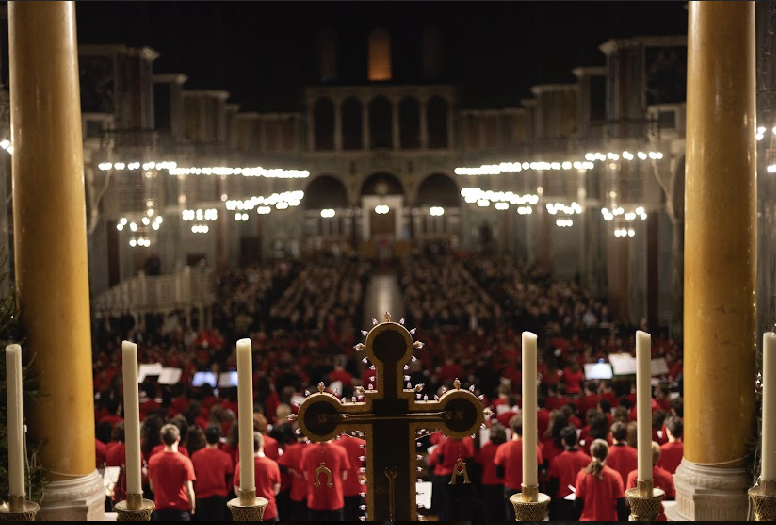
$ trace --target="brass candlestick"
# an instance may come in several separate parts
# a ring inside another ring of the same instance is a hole
[[[116,521],[151,521],[151,516],[154,509],[154,502],[143,498],[141,494],[134,494],[126,493],[126,500],[118,502],[114,508],[118,515]]]
[[[268,504],[268,500],[263,497],[255,497],[255,489],[249,490],[238,490],[238,497],[231,500],[226,504],[232,513],[233,521],[262,521],[265,510]]]
[[[522,493],[515,494],[510,497],[510,501],[514,508],[516,521],[543,521],[546,511],[551,499],[550,497],[538,492],[538,485],[528,486],[522,484]]]
[[[748,492],[751,499],[754,512],[754,517],[755,521],[776,521],[776,480],[765,480],[760,478],[756,484]]]
[[[0,521],[35,521],[37,512],[40,510],[39,504],[26,500],[24,496],[9,496],[9,501],[0,507]]]
[[[661,510],[661,502],[665,494],[663,490],[654,488],[653,480],[638,480],[636,488],[626,490],[625,494],[629,502],[631,510],[631,521],[657,521],[659,515]]]

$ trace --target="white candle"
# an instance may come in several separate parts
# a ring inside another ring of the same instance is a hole
[[[253,427],[252,368],[251,341],[248,337],[237,341],[236,350],[236,356],[238,379],[238,406],[239,453],[240,475],[240,490],[245,491],[255,490],[254,475],[253,444]]]
[[[21,348],[18,344],[7,345],[6,353],[7,361],[7,432],[9,461],[8,466],[9,496],[24,496],[24,450],[23,401]]]
[[[774,426],[776,422],[776,334],[770,332],[763,335],[763,378],[762,393],[763,397],[762,410],[762,461],[761,480],[776,480],[776,430]]]
[[[522,408],[523,428],[523,484],[527,486],[538,486],[537,442],[538,438],[537,421],[537,335],[529,332],[523,332],[522,337],[522,396],[523,404]]]
[[[638,450],[638,479],[643,481],[652,480],[652,453],[651,446],[652,440],[651,379],[651,335],[637,330],[636,339],[637,377],[637,410],[638,434],[637,438]]]
[[[122,341],[123,402],[125,433],[125,462],[127,486],[127,494],[142,494],[141,481],[141,465],[139,419],[137,345],[128,341]]]

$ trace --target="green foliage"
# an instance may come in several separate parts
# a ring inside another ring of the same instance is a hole
[[[9,286],[8,294],[0,299],[0,350],[4,349],[6,345],[14,343],[23,345],[24,339],[19,316],[19,311],[14,287]],[[5,351],[0,359],[0,498],[5,498],[8,493],[8,471],[7,414],[7,377]],[[46,472],[40,465],[38,458],[43,442],[31,442],[28,437],[26,445],[27,459],[27,498],[39,502]],[[23,352],[24,396],[24,406],[26,414],[41,396],[38,390],[38,378],[33,366],[34,357]],[[7,272],[0,274],[0,283],[7,281],[9,276]],[[7,253],[1,256],[7,258]]]

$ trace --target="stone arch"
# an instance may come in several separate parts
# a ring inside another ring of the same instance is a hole
[[[347,208],[348,204],[348,193],[345,185],[337,176],[330,174],[321,174],[309,182],[305,190],[305,194],[302,202],[305,209],[319,210],[328,208],[335,209]]]
[[[460,188],[453,178],[446,174],[442,173],[431,173],[422,180],[417,189],[415,202],[420,206],[441,206],[447,208],[461,207],[461,201]]]
[[[334,106],[331,100],[327,98],[322,98],[316,101],[314,108],[314,122],[315,150],[320,151],[334,150]]]
[[[398,110],[399,114],[400,147],[403,149],[416,149],[420,147],[420,107],[418,102],[414,97],[408,96],[400,101]]]
[[[448,148],[447,126],[448,124],[448,103],[443,97],[435,96],[429,100],[427,116],[428,124],[429,148]]]
[[[342,133],[343,149],[348,150],[358,150],[363,148],[363,135],[362,106],[360,101],[354,97],[349,97],[343,103],[341,107],[342,125]]]
[[[384,96],[377,96],[370,101],[369,108],[370,144],[373,149],[389,148],[393,148],[392,124],[392,106],[390,101]]]
[[[365,178],[361,186],[360,194],[362,197],[366,195],[404,195],[405,193],[403,185],[397,176],[391,173],[383,172],[375,172]]]

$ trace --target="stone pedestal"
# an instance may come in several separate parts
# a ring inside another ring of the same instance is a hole
[[[666,509],[667,518],[672,521],[747,521],[749,504],[747,490],[751,484],[751,479],[745,468],[722,468],[695,464],[683,459],[674,476],[674,485],[676,493],[676,505]]]
[[[37,519],[43,521],[105,521],[105,490],[102,476],[96,470],[85,476],[67,480],[51,481],[44,488]]]

